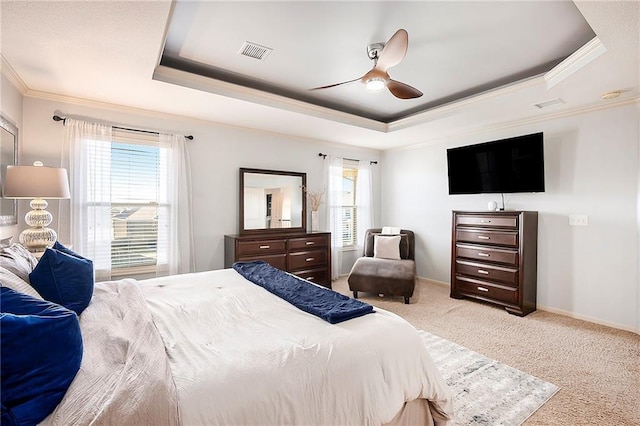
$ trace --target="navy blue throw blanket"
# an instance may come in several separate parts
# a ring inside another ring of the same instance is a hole
[[[301,310],[319,317],[333,324],[374,312],[372,306],[329,289],[320,287],[273,267],[264,261],[252,261],[250,262],[237,262],[233,264],[233,269],[250,281],[264,288],[268,291],[292,304]]]

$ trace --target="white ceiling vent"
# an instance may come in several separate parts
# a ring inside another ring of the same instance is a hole
[[[264,61],[267,57],[273,50],[273,49],[263,46],[247,41],[245,41],[238,54],[260,60]]]
[[[565,101],[559,98],[554,98],[556,99],[553,99],[535,104],[534,104],[537,108],[541,109],[557,105],[563,104],[566,102]]]

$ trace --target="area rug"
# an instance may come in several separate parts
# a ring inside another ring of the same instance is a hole
[[[457,344],[424,331],[419,331],[432,358],[452,391],[456,425],[498,425],[513,426],[520,425],[559,390],[557,386],[477,353]]]

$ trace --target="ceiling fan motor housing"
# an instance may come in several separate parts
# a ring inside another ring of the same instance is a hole
[[[367,46],[367,53],[369,58],[376,61],[385,45],[384,43],[372,43]]]

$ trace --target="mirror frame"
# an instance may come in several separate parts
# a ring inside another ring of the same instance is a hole
[[[239,235],[273,234],[282,234],[303,233],[307,233],[307,206],[305,190],[306,186],[306,173],[302,172],[295,172],[272,170],[248,168],[239,168]],[[245,175],[247,173],[285,176],[300,177],[302,181],[300,189],[302,198],[302,211],[301,213],[302,223],[300,227],[281,228],[267,228],[245,229],[244,224],[244,189]]]
[[[18,128],[4,116],[5,115],[0,114],[0,128],[5,130],[12,135],[14,139],[13,146],[13,165],[18,165]],[[3,202],[13,202],[13,215],[0,215],[0,226],[8,226],[17,224],[17,199],[11,200],[3,198]],[[2,191],[4,191],[4,182],[1,182],[2,186]]]

